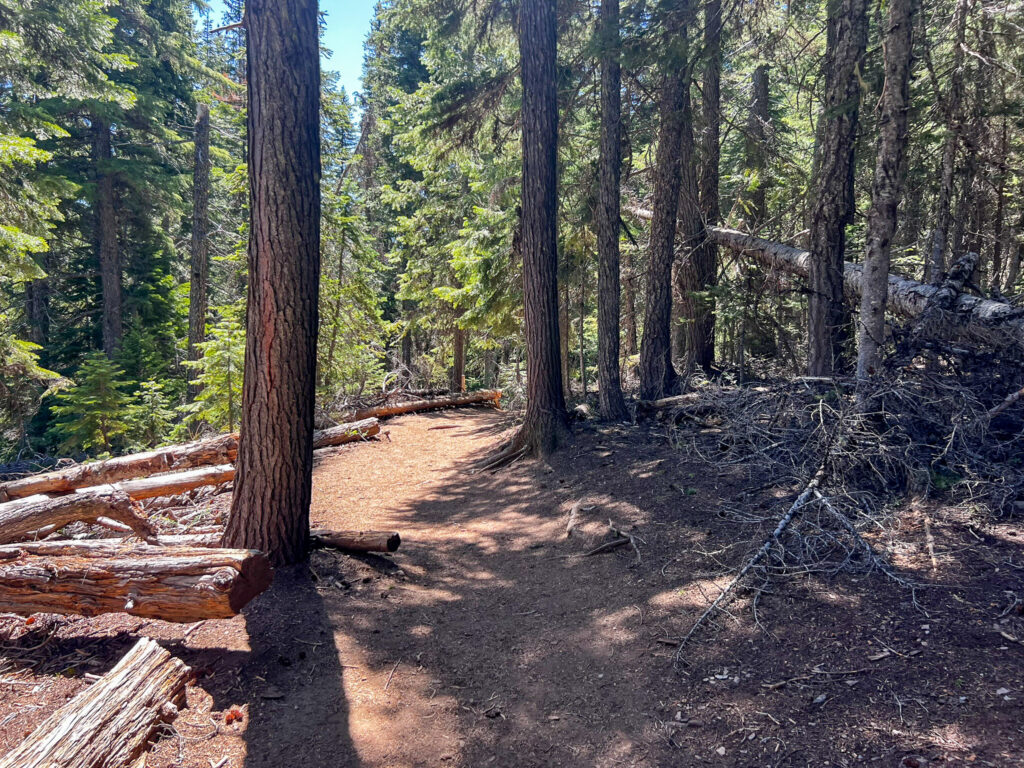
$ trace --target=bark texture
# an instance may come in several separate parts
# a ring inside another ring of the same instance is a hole
[[[155,536],[155,531],[146,520],[137,513],[129,496],[122,491],[107,490],[89,495],[74,494],[53,499],[45,497],[33,497],[0,505],[0,545],[18,541],[44,529],[55,530],[74,522],[96,522],[98,518],[106,518],[125,524],[138,535],[148,539]]]
[[[116,666],[95,683],[58,709],[0,761],[0,768],[130,768],[137,766],[158,726],[174,719],[185,699],[185,687],[191,675],[191,669],[149,638],[141,638]]]
[[[621,89],[619,0],[602,0],[600,21],[601,39],[601,129],[599,159],[599,194],[597,214],[598,272],[598,395],[600,416],[607,421],[623,420],[629,416],[621,389],[619,356],[620,344],[620,252],[619,241],[621,158]]]
[[[194,129],[193,209],[191,241],[189,313],[188,360],[195,361],[202,357],[197,345],[204,341],[208,296],[209,250],[209,196],[211,163],[209,154],[210,138],[210,118],[208,105],[199,102]],[[188,388],[188,400],[194,401],[201,388],[190,381]]]
[[[863,272],[863,289],[861,297],[858,340],[857,379],[861,388],[881,367],[884,338],[891,246],[897,223],[897,213],[902,191],[901,186],[904,154],[906,148],[909,105],[909,85],[913,43],[913,20],[918,0],[890,0],[885,32],[884,55],[885,76],[878,127],[879,133]]]
[[[684,125],[686,119],[684,99],[688,97],[689,79],[685,18],[689,15],[689,0],[685,0],[670,19],[682,54],[663,63],[659,102],[660,117],[654,173],[653,215],[650,231],[645,309],[639,366],[641,399],[651,400],[674,394],[678,386],[678,376],[672,364],[672,270],[675,252],[676,230],[681,184],[680,163]]]
[[[90,616],[122,612],[137,616],[185,623],[214,618],[229,618],[269,586],[273,575],[267,558],[260,552],[249,550],[151,546],[146,544],[130,544],[118,539],[91,540],[23,542],[0,547],[0,611],[26,615],[37,613]]]
[[[825,100],[823,113],[819,119],[816,141],[813,196],[809,227],[809,249],[812,254],[808,314],[808,373],[815,376],[829,376],[841,365],[848,318],[843,297],[843,265],[846,226],[851,222],[854,208],[853,191],[854,153],[859,111],[860,91],[858,69],[865,52],[867,36],[867,0],[831,0],[828,5],[827,38],[825,64]]]
[[[540,456],[547,456],[569,439],[570,433],[560,373],[556,232],[558,115],[556,69],[557,23],[555,5],[547,0],[523,0],[519,14],[519,41],[522,88],[522,243],[525,335],[528,354],[527,379],[527,408],[523,426],[515,443]]]
[[[110,169],[110,163],[112,156],[110,123],[94,116],[92,122],[93,144],[92,149],[96,189],[95,205],[100,278],[102,293],[102,348],[108,357],[113,356],[123,335],[122,316],[122,280],[114,194],[114,179]]]
[[[767,170],[767,145],[770,131],[769,94],[769,65],[762,64],[755,68],[752,79],[752,93],[745,139],[745,163],[752,176],[752,181],[745,195],[743,217],[748,231],[757,232],[767,220],[766,192],[769,182]]]
[[[251,220],[246,355],[237,478],[225,539],[230,546],[260,549],[276,564],[294,563],[307,557],[311,487],[320,251],[320,184],[318,4],[313,0],[250,0],[245,11],[248,40],[248,131]]]

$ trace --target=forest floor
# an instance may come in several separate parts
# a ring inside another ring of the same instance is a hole
[[[779,581],[759,595],[755,622],[749,588],[686,646],[682,666],[673,666],[674,644],[770,529],[770,525],[739,526],[716,513],[738,498],[782,515],[800,488],[779,488],[739,466],[711,466],[671,446],[661,425],[580,427],[573,445],[546,464],[528,460],[493,474],[472,473],[472,464],[492,451],[510,425],[502,414],[487,409],[405,416],[388,423],[389,440],[346,446],[317,462],[312,521],[333,528],[398,529],[404,541],[394,558],[315,552],[310,566],[278,572],[273,587],[234,619],[183,626],[125,616],[78,619],[48,617],[6,628],[0,663],[0,753],[18,741],[52,710],[87,685],[83,673],[103,673],[142,635],[153,636],[199,672],[185,710],[147,759],[147,766],[205,768],[332,766],[343,768],[596,766],[825,766],[1024,765],[1024,615],[1024,525],[1019,521],[986,521],[931,505],[906,509],[895,528],[875,537],[901,574],[935,586],[918,591],[916,609],[908,592],[879,575],[817,574]],[[585,557],[609,537],[608,520],[636,537],[641,561],[629,545]],[[569,511],[582,499],[575,531],[567,537]],[[225,716],[237,708],[242,719],[226,725]]]

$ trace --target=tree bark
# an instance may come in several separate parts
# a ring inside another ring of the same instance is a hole
[[[120,539],[24,542],[0,547],[0,611],[26,615],[37,613],[90,616],[122,612],[137,616],[185,623],[214,618],[229,618],[269,586],[272,579],[271,565],[262,553],[250,550],[151,546],[146,544],[129,544]]]
[[[622,351],[623,356],[628,359],[638,354],[638,341],[636,299],[636,284],[637,276],[635,271],[632,251],[627,249],[622,265],[623,276],[622,280],[623,286],[622,296],[623,302],[623,322],[625,333]]]
[[[362,409],[353,413],[350,418],[354,419],[382,418],[409,413],[480,404],[487,404],[500,407],[501,390],[479,390],[474,392],[454,394],[430,399],[408,401]],[[355,426],[351,424],[347,427]]]
[[[73,522],[96,522],[98,518],[108,518],[124,524],[141,537],[149,539],[156,535],[155,531],[146,519],[137,513],[128,494],[119,490],[106,490],[89,495],[74,494],[57,498],[33,497],[0,504],[0,545],[18,541],[44,529],[57,530]]]
[[[947,248],[951,221],[951,207],[953,191],[955,163],[962,127],[963,77],[964,51],[966,35],[966,17],[971,0],[956,0],[952,25],[954,33],[953,62],[949,77],[949,91],[943,105],[946,113],[946,126],[940,170],[939,192],[936,203],[935,224],[931,238],[931,250],[925,271],[925,281],[937,284],[941,281],[945,269]]]
[[[827,38],[825,64],[825,101],[816,136],[814,185],[809,230],[809,249],[812,254],[808,314],[808,373],[814,376],[829,376],[842,365],[843,349],[848,323],[848,315],[843,298],[843,258],[845,246],[845,228],[852,220],[854,208],[853,190],[854,156],[860,97],[858,69],[866,49],[867,31],[867,0],[834,0],[828,4]]]
[[[668,58],[662,65],[659,105],[660,119],[654,173],[653,217],[651,221],[645,309],[639,364],[641,399],[652,400],[674,394],[678,386],[678,376],[672,364],[672,278],[681,183],[681,154],[685,119],[685,100],[690,86],[689,57],[686,26],[690,13],[690,0],[684,0],[669,19],[672,41],[682,53]]]
[[[891,246],[897,223],[897,214],[902,192],[902,178],[907,136],[910,73],[913,47],[913,20],[918,0],[890,0],[884,40],[884,63],[885,75],[879,121],[879,135],[872,191],[872,202],[868,220],[867,244],[864,262],[858,341],[857,378],[860,400],[863,404],[864,388],[872,376],[881,370]]]
[[[621,130],[621,89],[619,0],[602,0],[600,15],[601,55],[601,128],[599,158],[599,186],[597,216],[598,268],[598,386],[599,412],[605,421],[617,421],[629,418],[621,388],[619,355],[620,345],[620,232]]]
[[[211,163],[209,154],[210,138],[210,118],[208,104],[198,103],[194,130],[193,209],[191,241],[189,313],[188,360],[195,361],[202,357],[197,345],[205,340],[205,329],[208,295],[209,249],[209,215],[208,211]],[[188,401],[194,401],[200,390],[199,385],[193,384],[191,375],[187,392]]]
[[[112,157],[110,124],[98,117],[92,117],[93,144],[92,149],[96,190],[95,206],[100,279],[102,291],[102,347],[108,358],[113,356],[120,342],[123,333],[122,320],[122,281],[114,193],[114,179],[109,165]]]
[[[225,539],[229,545],[264,550],[276,566],[296,562],[307,558],[312,465],[320,247],[320,152],[319,119],[320,85],[318,11],[316,0],[249,0],[244,18],[248,35],[248,127],[251,215],[246,355],[237,478]]]
[[[752,94],[748,117],[745,144],[746,166],[752,177],[752,186],[745,193],[746,199],[743,206],[743,215],[748,231],[756,232],[766,223],[768,216],[766,201],[766,193],[769,182],[767,163],[767,145],[770,128],[769,97],[769,66],[761,63],[754,71],[752,81]]]
[[[17,746],[0,760],[0,768],[131,768],[137,765],[159,725],[175,720],[180,706],[184,704],[186,684],[191,676],[191,669],[149,638],[141,638],[112,670],[54,712]]]
[[[453,333],[453,364],[451,382],[451,388],[453,392],[466,392],[465,378],[466,331],[456,323]]]
[[[547,0],[522,0],[519,14],[519,43],[522,86],[522,242],[525,334],[528,353],[527,388],[527,407],[523,426],[513,443],[517,450],[524,447],[536,455],[546,457],[571,438],[560,376],[557,265],[557,162],[558,116],[556,67],[557,25],[555,5]]]

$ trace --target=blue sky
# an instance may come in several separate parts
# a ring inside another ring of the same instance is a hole
[[[377,0],[320,0],[320,11],[325,14],[326,28],[322,44],[333,52],[331,57],[323,62],[324,68],[340,72],[340,82],[350,94],[361,89],[363,54],[363,44],[370,28],[370,24]],[[212,0],[210,4],[215,25],[220,21],[224,6],[220,0]]]

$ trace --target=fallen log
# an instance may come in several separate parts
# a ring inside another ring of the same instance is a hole
[[[380,428],[378,418],[366,418],[360,420],[317,431],[314,434],[314,449],[317,449],[365,440],[380,433]]]
[[[478,404],[490,404],[500,409],[501,390],[482,390],[474,392],[450,395],[431,399],[423,399],[385,405],[359,410],[350,416],[354,419],[362,419],[371,417],[384,418],[409,413],[434,410]]]
[[[183,703],[186,684],[191,674],[191,669],[151,639],[141,638],[116,666],[95,683],[58,709],[16,747],[0,760],[0,768],[130,768],[137,765],[159,724],[172,721]]]
[[[85,487],[115,483],[121,480],[194,467],[234,462],[237,454],[237,434],[228,434],[188,444],[172,446],[135,454],[75,466],[19,479],[0,484],[0,502],[40,493],[51,494],[67,493]]]
[[[958,259],[946,277],[929,299],[923,311],[915,321],[900,350],[899,358],[912,359],[920,350],[926,339],[935,338],[944,324],[946,315],[953,310],[957,300],[970,280],[980,260],[979,253],[968,252]]]
[[[401,543],[400,534],[396,532],[376,531],[339,531],[318,528],[310,530],[310,548],[315,549],[336,549],[363,552],[396,552]],[[223,532],[209,532],[197,534],[160,535],[156,539],[161,546],[220,547]]]
[[[947,312],[943,313],[943,322],[930,325],[929,331],[942,339],[958,338],[999,348],[1011,347],[1024,352],[1024,310],[1007,303],[960,293]],[[707,227],[708,238],[718,244],[748,255],[769,268],[804,278],[808,277],[810,255],[808,251],[756,237],[734,230],[718,227]],[[911,319],[919,317],[939,288],[890,273],[888,285],[887,307],[891,312]],[[863,269],[862,265],[844,262],[844,291],[849,299],[859,299],[863,288]],[[651,211],[630,205],[626,210],[641,219],[650,219]]]
[[[141,537],[148,539],[154,536],[155,532],[149,523],[137,513],[128,494],[119,490],[105,490],[87,495],[74,495],[52,498],[38,495],[0,505],[0,544],[7,544],[31,536],[35,533],[45,534],[74,522],[103,522],[100,518],[106,518],[123,524]]]
[[[77,489],[74,494],[86,496],[98,493],[105,489],[121,490],[134,500],[140,500],[157,497],[179,494],[201,486],[217,484],[233,480],[236,471],[232,465],[225,464],[212,467],[207,467],[176,473],[126,480],[115,484]]]
[[[41,613],[90,616],[122,612],[141,617],[188,623],[204,619],[228,618],[237,614],[241,608],[270,585],[273,573],[266,555],[254,550],[187,547],[169,547],[127,543],[121,539],[30,541],[0,546],[0,611],[26,615]]]
[[[155,450],[72,467],[0,483],[0,502],[41,494],[57,494],[68,493],[84,488],[115,484],[133,478],[147,477],[157,481],[162,473],[205,466],[230,464],[235,461],[237,454],[238,434],[232,433],[184,445],[170,446]],[[369,418],[314,432],[314,449],[367,439],[380,432],[379,421]],[[205,477],[187,473],[162,477]],[[170,493],[178,493],[198,486],[192,485]],[[150,498],[150,495],[137,495],[132,498]]]

